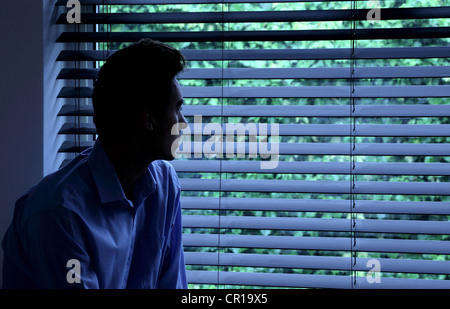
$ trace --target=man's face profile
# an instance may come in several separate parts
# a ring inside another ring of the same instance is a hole
[[[181,134],[180,131],[187,126],[187,122],[182,113],[181,109],[183,102],[183,98],[180,86],[177,80],[174,77],[171,82],[171,90],[170,97],[167,103],[167,108],[164,116],[160,119],[155,119],[156,126],[155,131],[155,147],[154,151],[158,153],[162,160],[174,160],[174,155],[172,152],[173,147],[177,148],[178,145],[173,144],[177,143]]]

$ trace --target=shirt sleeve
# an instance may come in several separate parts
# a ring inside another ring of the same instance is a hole
[[[23,245],[23,251],[29,261],[29,271],[35,288],[61,289],[71,289],[98,288],[98,281],[94,270],[90,262],[89,256],[85,249],[86,247],[86,240],[82,233],[82,229],[79,223],[76,219],[56,211],[46,211],[34,215],[29,218],[19,234]]]
[[[163,289],[188,289],[185,265],[182,238],[182,214],[180,200],[180,191],[178,187],[175,199],[176,213],[174,223],[171,230],[170,237],[168,241],[168,247],[165,252],[158,288]]]

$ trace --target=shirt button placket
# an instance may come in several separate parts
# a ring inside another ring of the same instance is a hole
[[[129,275],[133,253],[135,238],[135,209],[130,201],[129,203],[132,208],[131,211],[132,212],[130,233],[129,244],[128,256],[126,266],[126,274],[125,279],[123,283],[123,287],[121,287],[125,289],[127,286],[128,279]]]

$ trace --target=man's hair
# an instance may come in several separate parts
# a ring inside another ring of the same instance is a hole
[[[135,113],[144,107],[148,107],[153,117],[161,118],[166,110],[171,93],[172,79],[185,68],[186,60],[178,50],[167,44],[149,39],[143,39],[138,42],[117,51],[108,58],[100,70],[98,77],[95,83],[93,95],[94,121],[99,135],[122,132],[129,127]]]

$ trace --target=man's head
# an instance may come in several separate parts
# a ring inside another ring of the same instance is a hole
[[[175,110],[182,102],[182,96],[178,83],[175,78],[185,67],[185,60],[179,51],[169,45],[148,39],[144,39],[116,52],[110,56],[100,70],[94,89],[93,97],[94,121],[100,138],[111,140],[115,138],[125,138],[136,135],[149,137],[150,143],[159,143],[160,138],[169,138],[166,134],[166,125],[173,125],[172,121],[186,122],[181,113],[174,115]],[[169,156],[161,154],[162,158],[171,159]],[[158,153],[163,150],[153,149]]]

